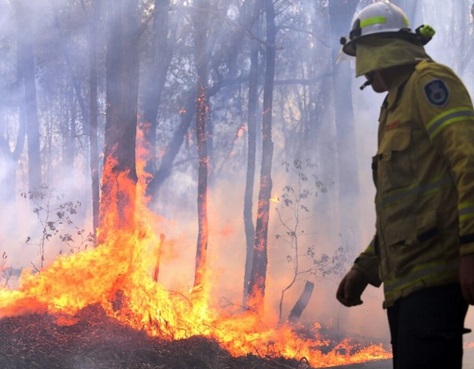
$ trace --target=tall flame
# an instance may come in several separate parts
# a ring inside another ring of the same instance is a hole
[[[153,278],[157,260],[163,240],[163,235],[153,230],[162,220],[148,209],[145,195],[145,180],[143,168],[137,186],[124,174],[120,174],[112,184],[132,198],[137,192],[137,199],[133,224],[120,223],[120,228],[116,227],[119,208],[106,214],[102,224],[107,230],[107,237],[94,249],[90,249],[77,254],[59,257],[39,273],[23,273],[18,290],[0,289],[0,317],[42,312],[58,316],[58,324],[68,324],[79,310],[91,304],[100,304],[108,316],[139,330],[144,330],[151,336],[157,336],[171,340],[176,340],[198,335],[215,339],[233,355],[238,356],[252,353],[291,358],[305,357],[314,365],[321,367],[360,362],[391,357],[380,345],[371,345],[353,354],[349,341],[343,341],[327,354],[320,349],[328,346],[328,340],[318,336],[306,338],[296,334],[292,328],[286,325],[271,327],[255,314],[249,311],[237,314],[231,314],[212,307],[210,301],[211,282],[206,280],[200,291],[174,292],[167,289]],[[106,176],[112,168],[105,166],[104,171]]]

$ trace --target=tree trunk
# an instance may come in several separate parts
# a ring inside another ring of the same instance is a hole
[[[133,228],[133,221],[135,197],[135,185],[137,181],[135,158],[137,119],[138,79],[139,74],[138,55],[138,24],[137,17],[138,5],[135,0],[110,0],[107,8],[108,14],[108,42],[106,56],[106,75],[107,83],[106,90],[107,98],[104,155],[104,168],[100,206],[100,212],[101,220],[110,211],[117,215],[116,224]],[[119,175],[124,175],[130,183],[118,179]]]
[[[1,190],[0,195],[0,200],[2,204],[6,204],[9,202],[14,200],[16,196],[16,170],[18,165],[18,161],[24,147],[26,133],[26,129],[24,120],[20,119],[19,131],[17,137],[15,147],[13,151],[10,150],[10,141],[2,136],[0,136],[0,165],[3,172],[3,176],[1,176],[0,186]],[[0,118],[0,119],[4,119],[4,117]]]
[[[153,175],[156,171],[155,165],[156,149],[156,135],[158,106],[159,108],[162,93],[166,79],[167,72],[172,59],[172,46],[168,38],[169,26],[169,0],[154,0],[153,41],[151,52],[151,58],[149,75],[145,81],[144,94],[142,127],[144,131],[144,144],[148,151],[149,156],[145,168],[146,172]]]
[[[42,184],[42,177],[40,147],[40,142],[39,123],[37,111],[37,100],[35,76],[35,63],[33,51],[33,35],[31,25],[31,11],[25,1],[16,1],[16,5],[18,32],[18,52],[19,80],[23,83],[24,89],[24,98],[20,110],[20,120],[24,119],[26,124],[28,162],[29,188],[32,192]]]
[[[16,172],[19,159],[24,149],[26,134],[26,123],[22,116],[20,116],[18,133],[13,150],[11,150],[7,132],[1,132],[0,141],[0,167],[4,174],[0,176],[1,179],[0,184],[0,200],[2,204],[14,201],[16,194]],[[2,121],[1,127],[6,127],[6,123]],[[5,119],[5,114],[0,117],[1,121]]]
[[[79,106],[84,123],[84,131],[87,132],[89,123],[89,117],[87,113],[86,105],[84,99],[82,95],[81,88],[80,79],[75,76],[73,63],[74,57],[70,50],[70,45],[67,38],[62,30],[59,18],[60,9],[57,8],[58,3],[53,2],[52,0],[53,18],[54,25],[59,36],[59,49],[65,61],[72,87],[75,93],[75,97]],[[94,2],[92,2],[92,7],[95,7]],[[97,37],[96,33],[93,37]],[[94,15],[91,16],[94,18]]]
[[[267,250],[267,244],[270,202],[272,187],[272,182],[271,173],[273,157],[272,124],[272,114],[273,92],[275,68],[275,47],[276,31],[275,22],[274,5],[272,0],[264,0],[266,23],[266,62],[265,79],[263,101],[262,140],[262,159],[258,203],[254,248],[253,253],[252,268],[250,274],[248,289],[248,307],[260,314],[264,312],[264,301],[266,281],[267,261],[268,263]]]
[[[160,166],[147,186],[147,195],[152,196],[154,200],[156,200],[156,196],[160,188],[164,182],[171,174],[174,160],[177,155],[191,125],[196,109],[196,89],[189,96],[179,125],[175,131],[171,140],[165,149],[162,157]],[[207,97],[208,99],[218,92],[220,86],[217,85],[207,90]]]
[[[195,102],[195,92],[193,91],[188,99],[179,127],[175,131],[172,139],[164,151],[159,168],[155,173],[152,179],[148,184],[147,189],[147,195],[154,197],[161,186],[171,173],[174,160],[183,142],[194,115],[195,109],[193,109]],[[252,0],[245,0],[239,12],[239,31],[232,34],[230,40],[226,44],[218,55],[214,55],[211,61],[208,70],[216,70],[227,60],[234,60],[239,51],[242,43],[242,37],[246,37],[242,31],[250,28],[255,19],[247,15],[247,9]],[[217,84],[212,86],[208,92],[208,98],[214,95],[221,86]]]
[[[97,36],[98,24],[100,17],[100,11],[101,0],[97,0],[91,4],[91,18],[89,40],[90,44],[89,65],[89,74],[90,78],[89,85],[90,92],[89,125],[89,133],[90,151],[89,164],[91,177],[92,209],[92,221],[94,240],[97,238],[97,230],[99,226],[99,210],[100,188],[99,161],[98,138],[98,108],[97,95],[98,84],[97,61]]]
[[[71,90],[67,88],[70,113],[71,115],[69,119],[70,127],[64,127],[64,149],[63,166],[65,169],[72,168],[76,151],[75,143],[76,143],[78,128],[77,124],[78,118],[76,103],[80,109],[80,118],[82,116],[84,132],[88,133],[89,129],[90,111],[88,115],[85,99],[82,94],[81,83],[81,79],[76,77],[74,70],[74,65],[75,56],[70,47],[67,37],[63,31],[60,21],[60,16],[61,9],[58,7],[59,3],[51,0],[51,5],[53,13],[53,23],[58,35],[58,50],[64,59],[68,72],[71,85]],[[92,10],[91,22],[96,21]],[[92,2],[92,8],[95,8],[95,2]],[[95,33],[93,38],[97,38],[97,33]]]
[[[197,79],[196,108],[196,129],[198,156],[198,190],[197,199],[198,221],[198,234],[194,286],[195,289],[203,285],[206,273],[206,260],[208,240],[208,222],[207,207],[208,185],[208,173],[209,169],[207,141],[208,105],[207,97],[208,91],[207,52],[207,43],[208,13],[209,4],[207,0],[200,0],[197,5],[197,10],[195,26],[196,38],[196,57]]]
[[[257,119],[258,97],[258,63],[259,45],[257,40],[252,40],[250,57],[251,61],[249,81],[248,112],[248,141],[247,164],[243,214],[246,239],[246,255],[244,275],[243,301],[245,306],[247,299],[249,281],[252,265],[254,241],[255,239],[255,231],[252,213],[253,211],[253,196],[255,180],[256,158],[256,139]],[[259,15],[261,10],[261,1],[257,0],[255,4],[254,19],[259,19]],[[260,22],[259,20],[253,28],[254,34],[258,37],[260,33]]]
[[[180,124],[174,132],[171,140],[165,149],[161,161],[160,166],[147,186],[147,195],[152,196],[155,200],[159,189],[161,186],[171,173],[174,160],[191,125],[191,123],[195,113],[196,97],[196,92],[193,91],[188,99],[185,111],[181,118]]]
[[[333,77],[335,122],[336,126],[336,139],[338,175],[338,208],[339,226],[342,233],[347,235],[347,232],[357,226],[358,202],[359,195],[358,158],[356,146],[356,138],[352,104],[352,91],[351,87],[353,77],[349,62],[336,63],[336,58],[340,50],[340,44],[333,43],[333,58],[334,72]],[[329,3],[330,24],[333,38],[338,39],[343,36],[347,37],[351,27],[351,23],[357,4],[357,0],[334,0]],[[359,233],[356,229],[355,234]]]
[[[74,167],[74,159],[76,151],[75,148],[75,143],[77,131],[77,110],[75,104],[74,92],[68,88],[67,91],[67,101],[66,105],[68,108],[63,113],[64,118],[63,119],[64,125],[62,131],[63,140],[62,167],[63,168],[69,171],[72,175],[73,171],[70,169]]]

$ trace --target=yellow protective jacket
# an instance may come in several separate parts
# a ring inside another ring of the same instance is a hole
[[[408,70],[392,85],[382,106],[379,120],[378,149],[372,161],[373,176],[376,187],[376,235],[365,251],[356,259],[353,268],[362,272],[374,286],[384,285],[384,307],[389,307],[399,298],[426,287],[457,282],[460,256],[474,252],[474,113],[470,97],[464,85],[451,69],[440,64],[426,60],[418,63],[413,70]]]

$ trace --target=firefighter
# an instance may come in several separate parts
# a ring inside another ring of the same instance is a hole
[[[336,294],[338,301],[348,307],[362,304],[361,295],[368,284],[378,287],[383,283],[384,295],[383,307],[387,310],[395,369],[457,369],[462,367],[462,335],[470,330],[464,328],[464,322],[469,304],[474,304],[474,112],[470,97],[463,83],[451,69],[434,61],[426,52],[424,46],[435,33],[430,26],[421,26],[415,31],[411,30],[406,15],[401,9],[387,1],[379,1],[368,6],[355,15],[349,38],[341,38],[342,52],[355,58],[356,76],[365,76],[367,81],[362,87],[369,85],[377,92],[387,92],[379,117],[378,148],[372,159],[372,168],[375,185],[376,231],[373,239],[341,281]]]

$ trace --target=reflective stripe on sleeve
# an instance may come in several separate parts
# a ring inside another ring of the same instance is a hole
[[[428,280],[441,280],[452,276],[456,276],[459,268],[459,264],[457,261],[450,264],[431,263],[419,266],[415,268],[409,275],[404,278],[400,278],[393,281],[384,281],[384,292],[387,299],[392,299],[408,287]]]
[[[446,111],[438,115],[430,121],[427,125],[427,131],[431,140],[432,140],[446,127],[454,123],[468,119],[474,121],[474,111],[470,108],[454,108]]]
[[[461,203],[458,205],[458,209],[459,221],[461,222],[465,221],[474,217],[474,202],[463,202],[465,203]]]
[[[452,184],[452,181],[448,174],[444,176],[436,178],[429,182],[421,184],[417,183],[409,187],[394,191],[382,196],[381,197],[378,202],[384,208],[390,207],[390,206],[406,199],[434,193],[442,190],[442,188],[446,187]]]

